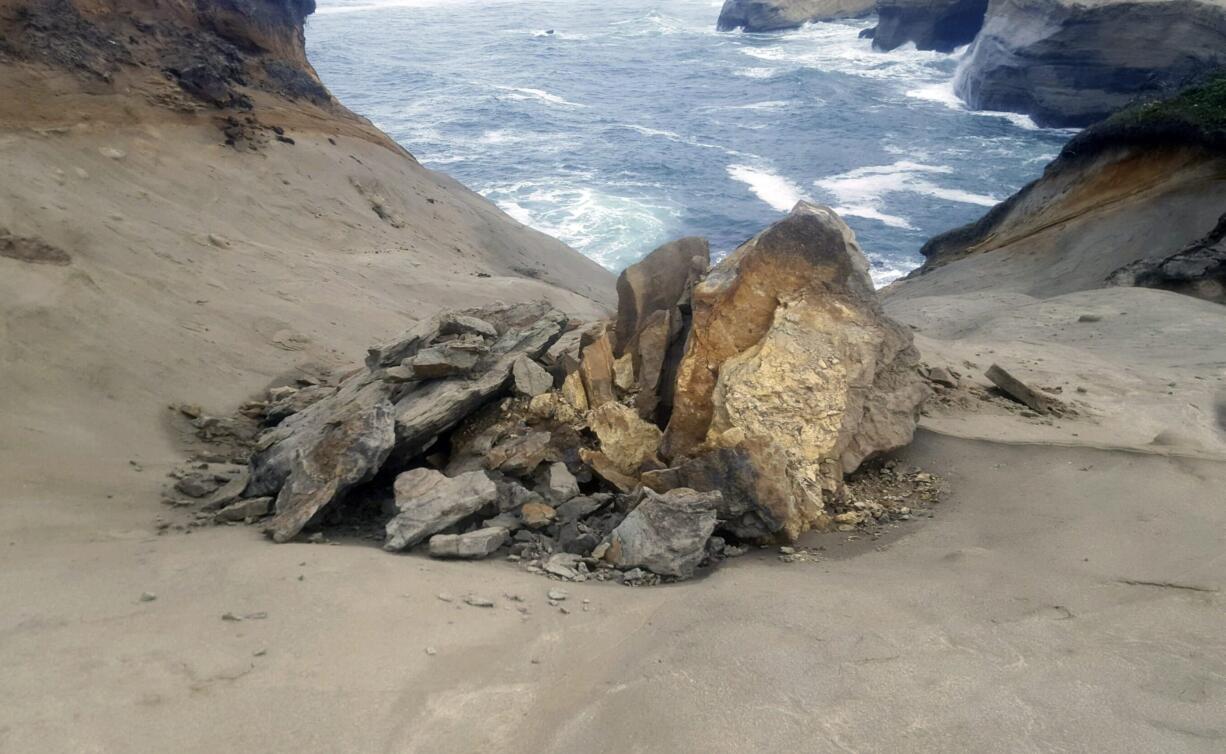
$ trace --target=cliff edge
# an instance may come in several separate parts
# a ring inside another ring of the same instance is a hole
[[[220,414],[271,383],[323,371],[358,358],[361,345],[390,336],[444,306],[544,298],[579,319],[603,316],[614,300],[612,275],[559,242],[520,224],[452,179],[423,168],[409,153],[330,96],[305,57],[302,22],[315,6],[308,0],[0,0],[0,158],[6,170],[0,193],[0,414],[0,475],[13,484],[36,483],[91,490],[131,473],[130,465],[173,459],[182,417],[166,405],[190,399]]]
[[[961,67],[955,90],[973,109],[1021,112],[1032,116],[1040,126],[1079,127],[1090,125],[1137,100],[1166,96],[1226,65],[1226,3],[1221,0],[991,0],[983,28]]]

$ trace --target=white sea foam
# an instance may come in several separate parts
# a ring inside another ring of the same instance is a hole
[[[619,126],[639,133],[648,136],[663,138],[672,141],[700,148],[716,150],[735,157],[754,157],[745,153],[724,147],[720,145],[701,141],[692,137],[684,136],[671,131],[652,128],[635,124],[619,124]]]
[[[533,99],[554,105],[569,107],[586,108],[586,105],[569,101],[563,98],[540,89],[523,87],[517,87],[498,85],[491,85],[498,90],[508,92],[508,98],[522,100]]]
[[[901,48],[887,55],[873,51],[869,40],[859,38],[859,32],[869,24],[863,21],[850,22],[810,24],[797,31],[777,35],[777,43],[766,46],[744,45],[739,52],[756,59],[774,63],[840,73],[867,78],[911,81],[945,75],[933,65],[942,64],[949,58],[940,53]]]
[[[748,186],[751,191],[761,200],[776,210],[782,212],[788,212],[800,201],[805,198],[802,189],[792,181],[763,168],[737,164],[727,166],[727,172],[731,178]]]
[[[868,166],[818,180],[814,185],[832,197],[836,204],[835,208],[840,214],[874,220],[895,228],[914,229],[907,218],[885,212],[889,197],[893,194],[907,193],[929,196],[949,201],[988,207],[994,206],[999,200],[994,197],[938,185],[931,180],[931,176],[952,173],[953,169],[947,166],[937,166],[903,160],[886,166]]]
[[[632,195],[636,190],[628,187],[624,195],[586,185],[582,176],[566,176],[484,187],[480,192],[509,215],[525,225],[560,239],[611,270],[618,270],[667,240],[681,214],[678,208],[664,201]]]
[[[793,103],[789,101],[776,100],[772,101],[764,101],[738,105],[727,105],[713,106],[697,109],[696,112],[729,111],[745,110],[752,111],[771,111],[784,109]],[[814,104],[821,104],[820,101]]]
[[[955,92],[955,79],[928,84],[906,91],[905,95],[910,98],[937,103],[955,111],[966,112],[976,116],[1005,119],[1018,128],[1029,131],[1046,130],[1061,132],[1075,133],[1077,129],[1041,129],[1030,116],[1018,113],[984,110],[970,110]]]
[[[733,74],[740,77],[756,79],[769,79],[781,73],[782,69],[767,67],[748,67],[734,70]]]

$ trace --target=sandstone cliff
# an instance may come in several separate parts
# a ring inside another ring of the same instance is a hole
[[[721,11],[717,24],[718,31],[729,31],[741,28],[749,32],[761,32],[797,28],[806,23],[865,16],[873,12],[874,0],[726,0]]]
[[[888,52],[908,43],[914,43],[918,49],[951,52],[956,48],[971,43],[983,25],[989,0],[877,0],[878,25],[873,33],[874,48]]]
[[[1038,179],[975,222],[931,239],[921,251],[926,260],[919,275],[963,257],[985,255],[1024,246],[1031,252],[1042,246],[1048,256],[1031,258],[1036,281],[1048,293],[1101,285],[1117,269],[1141,260],[1163,259],[1208,236],[1226,207],[1226,77],[1219,77],[1168,100],[1132,107],[1076,135]],[[1084,244],[1087,254],[1070,248],[1070,244]],[[1083,227],[1086,233],[1069,235],[1073,226]]]
[[[1018,112],[1031,115],[1041,126],[1087,126],[1138,99],[1169,94],[1226,64],[1226,3],[1221,0],[1131,0],[991,0],[983,28],[960,71],[956,87],[958,94],[974,109]]]
[[[1226,250],[1226,79],[1219,79],[1166,101],[1130,108],[1076,136],[1040,178],[974,223],[934,238],[923,249],[926,260],[921,270],[886,291],[887,312],[918,329],[917,344],[930,363],[973,365],[980,375],[993,362],[1017,368],[1024,378],[1072,401],[1089,421],[1058,441],[1152,452],[1221,455],[1226,449],[1226,394],[1220,373],[1221,333],[1226,324],[1226,307],[1221,306]],[[1055,441],[1059,425],[1016,426],[1006,432],[995,418],[954,416],[936,411],[926,420],[931,428],[966,436]]]
[[[303,19],[314,9],[311,0],[0,0],[0,249],[0,426],[4,477],[15,484],[47,475],[35,459],[59,458],[56,474],[88,486],[133,459],[174,458],[169,404],[190,397],[219,412],[279,377],[322,369],[357,357],[361,344],[389,336],[444,305],[545,298],[569,313],[591,318],[605,314],[614,300],[612,275],[555,240],[528,229],[446,176],[424,169],[402,148],[331,98],[304,56]],[[164,423],[165,435],[148,431]]]

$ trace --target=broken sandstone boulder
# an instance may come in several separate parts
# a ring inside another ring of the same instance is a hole
[[[832,210],[802,202],[785,218],[748,241],[717,265],[692,291],[693,322],[677,377],[672,414],[663,439],[662,452],[676,466],[723,448],[737,448],[757,479],[771,479],[777,487],[756,501],[764,521],[787,540],[824,521],[825,497],[839,492],[843,475],[854,471],[864,459],[909,443],[928,389],[917,369],[919,359],[908,330],[884,315],[869,277],[867,262],[850,229]]]

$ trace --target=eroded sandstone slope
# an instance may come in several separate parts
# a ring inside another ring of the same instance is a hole
[[[934,411],[928,425],[962,435],[1000,439],[1072,443],[1220,457],[1226,450],[1226,366],[1220,346],[1226,311],[1222,306],[1223,258],[1221,231],[1226,213],[1225,82],[1220,79],[1169,100],[1132,108],[1076,136],[1040,178],[972,224],[937,237],[924,246],[924,267],[885,293],[889,313],[919,330],[918,345],[930,363],[947,364],[985,385],[982,374],[992,363],[1004,364],[1029,381],[1073,402],[1084,419],[1074,430],[1049,420],[1016,421],[1002,416],[954,416],[962,399],[949,395],[948,412]]]
[[[355,357],[360,345],[386,336],[446,305],[543,298],[582,318],[602,316],[614,300],[610,274],[553,239],[529,230],[451,179],[423,168],[406,151],[330,97],[305,58],[302,23],[314,4],[308,0],[97,0],[3,0],[0,4],[0,156],[6,178],[0,186],[0,351],[3,470],[6,479],[97,478],[99,467],[171,455],[167,437],[151,433],[171,401],[191,394],[221,410],[290,370]],[[62,460],[55,470],[38,460],[52,457]]]

